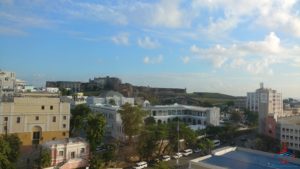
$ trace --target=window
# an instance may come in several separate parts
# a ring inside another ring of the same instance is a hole
[[[44,104],[43,106],[42,104],[41,109],[44,110],[45,108]]]
[[[20,119],[21,121],[20,117],[17,117],[17,121],[15,122],[20,123]]]
[[[63,128],[66,128],[66,124],[63,124]]]
[[[51,104],[50,109],[51,110],[53,110],[53,106]]]
[[[80,151],[81,155],[83,153],[85,153],[85,149],[83,148],[81,148]]]
[[[52,121],[52,122],[56,122],[56,116],[53,116]]]
[[[63,120],[66,120],[68,118],[65,116],[63,116]]]
[[[71,152],[71,159],[75,158],[75,152]]]
[[[66,133],[64,132],[61,134],[64,136],[66,136]]]
[[[37,116],[36,115],[35,120],[39,120],[39,116]]]
[[[8,117],[4,117],[4,121],[8,121]]]
[[[64,151],[59,151],[59,156],[63,156],[64,155]]]

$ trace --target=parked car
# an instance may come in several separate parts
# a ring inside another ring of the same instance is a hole
[[[132,168],[135,169],[139,169],[146,168],[148,166],[147,162],[143,161],[136,163],[136,165]]]
[[[193,153],[192,149],[187,149],[185,150],[184,150],[182,154],[185,156],[188,156]]]
[[[201,152],[201,149],[197,148],[193,150],[194,153],[198,153]]]
[[[96,152],[103,152],[107,150],[107,148],[103,146],[97,146],[96,148]]]
[[[162,157],[162,161],[169,161],[171,159],[169,155],[165,155]]]
[[[182,157],[182,153],[178,153],[180,152],[176,153],[175,152],[175,156],[174,154],[173,157],[174,159],[178,159]]]

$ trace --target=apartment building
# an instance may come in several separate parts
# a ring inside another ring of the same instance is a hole
[[[77,137],[75,138],[69,138],[61,140],[50,141],[42,145],[45,148],[49,149],[51,153],[51,166],[54,167],[58,167],[61,169],[70,169],[87,167],[89,164],[89,144],[83,138]]]
[[[249,92],[247,93],[246,104],[246,108],[251,111],[258,112],[258,108],[259,104],[257,103],[259,103],[258,94],[255,92]]]
[[[209,125],[218,126],[220,121],[220,108],[216,107],[210,107],[212,108],[206,107],[192,106],[176,104],[176,103],[172,105],[164,105],[146,106],[145,109],[146,110],[150,111],[150,116],[154,117],[157,123],[167,123],[172,121],[173,119],[178,118],[182,121],[190,125],[202,125],[204,126]]]
[[[300,116],[298,115],[299,116],[294,116],[282,118],[278,119],[278,128],[280,135],[279,134],[280,142],[285,144],[287,145],[288,149],[296,150],[300,151]]]
[[[13,97],[11,97],[0,102],[0,134],[10,134],[14,133],[18,135],[22,142],[24,146],[35,144],[39,144],[48,141],[52,140],[68,138],[69,136],[70,107],[70,104],[62,101],[61,100],[58,94],[52,93],[39,93],[18,93]]]
[[[259,89],[258,89],[254,92],[247,93],[247,106],[250,110],[255,111],[257,111],[259,115],[259,124],[258,133],[263,134],[271,136],[275,136],[274,125],[275,122],[275,125],[278,117],[284,117],[283,108],[282,94],[277,92],[278,91],[268,88],[264,88],[263,83],[261,83]]]
[[[15,90],[16,80],[16,76],[14,72],[1,71],[0,69],[0,101],[2,96],[12,96],[14,94]]]

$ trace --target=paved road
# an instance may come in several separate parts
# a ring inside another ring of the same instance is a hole
[[[194,153],[189,156],[185,157],[184,156],[179,159],[178,162],[179,162],[178,164],[180,165],[177,165],[176,159],[173,159],[173,158],[169,161],[167,162],[171,168],[184,169],[188,169],[190,159],[191,160],[199,157],[202,155],[199,153]],[[147,167],[150,169],[151,169],[151,167]]]

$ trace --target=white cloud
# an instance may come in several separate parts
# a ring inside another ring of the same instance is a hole
[[[151,19],[152,25],[156,25],[168,27],[180,27],[184,25],[185,24],[184,15],[183,11],[180,10],[180,0],[161,0],[161,2],[156,4],[154,9],[153,16],[152,21]]]
[[[225,32],[230,31],[237,27],[239,23],[247,22],[249,26],[253,25],[256,30],[258,25],[267,28],[271,30],[284,31],[293,35],[300,37],[300,18],[296,9],[299,7],[299,1],[295,0],[253,0],[249,1],[245,0],[214,0],[216,1],[208,0],[193,0],[192,6],[195,10],[202,11],[200,10],[208,8],[211,13],[219,11],[224,11],[224,16],[219,16],[202,29],[208,32],[220,32],[220,36]]]
[[[21,30],[7,27],[0,26],[0,34],[4,35],[17,36],[23,36],[27,35],[27,33]]]
[[[158,55],[160,56],[154,57],[145,56],[143,60],[144,64],[158,64],[162,62],[163,60],[163,55]]]
[[[97,3],[79,3],[71,1],[66,1],[70,3],[67,5],[71,5],[71,8],[67,8],[66,13],[73,17],[78,18],[91,20],[104,21],[118,24],[122,25],[126,25],[128,22],[127,18],[117,6],[112,6],[104,5]]]
[[[300,60],[298,59],[300,50],[300,48],[296,46],[294,47],[288,47],[282,45],[279,37],[272,31],[269,35],[267,35],[263,41],[253,41],[246,43],[239,43],[238,45],[234,44],[228,47],[224,47],[220,45],[216,45],[215,47],[211,48],[201,48],[194,45],[190,46],[190,50],[196,57],[210,61],[217,68],[226,67],[242,69],[251,73],[258,74],[260,73],[273,74],[272,65],[281,63],[286,62],[293,63],[290,65],[300,65]]]
[[[190,57],[188,56],[183,56],[185,57],[181,57],[182,62],[185,64],[189,63],[190,59]]]
[[[149,49],[153,49],[159,47],[159,43],[158,42],[151,39],[151,38],[147,36],[142,39],[140,37],[137,41],[139,46],[145,48]]]
[[[128,45],[130,44],[129,39],[129,34],[127,33],[119,33],[119,34],[112,37],[111,39],[115,44],[122,45]]]

